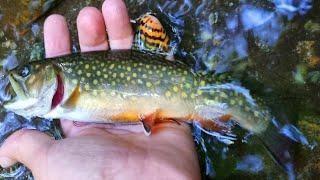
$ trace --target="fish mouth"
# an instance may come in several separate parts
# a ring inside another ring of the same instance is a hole
[[[16,78],[13,74],[9,74],[8,76],[9,82],[7,85],[6,89],[8,94],[11,96],[8,100],[3,102],[3,106],[5,109],[14,110],[23,109],[32,106],[38,102],[38,100],[33,98],[26,98],[25,90],[24,87],[20,86],[17,79]]]
[[[57,76],[57,88],[55,93],[52,99],[51,108],[52,109],[56,108],[62,101],[63,100],[64,92],[64,83],[62,78],[60,74],[55,75]]]

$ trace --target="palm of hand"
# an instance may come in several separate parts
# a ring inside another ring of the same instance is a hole
[[[198,171],[197,157],[195,151],[189,128],[184,126],[176,127],[169,125],[156,128],[160,131],[155,133],[149,137],[139,134],[110,134],[104,130],[92,129],[86,131],[80,132],[77,136],[54,142],[47,151],[47,166],[38,166],[43,167],[49,172],[43,174],[39,174],[40,177],[47,177],[42,179],[63,179],[69,177],[72,179],[93,179],[93,177],[100,179],[134,179],[138,178],[149,179],[165,179],[169,178],[180,179],[197,179]],[[157,128],[166,128],[165,131],[161,131]],[[37,172],[46,172],[41,170]],[[64,174],[58,173],[63,171]]]

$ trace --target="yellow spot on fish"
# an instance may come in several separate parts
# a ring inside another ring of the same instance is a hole
[[[166,97],[170,97],[171,96],[171,92],[169,91],[168,90],[165,94]]]
[[[248,111],[246,112],[250,111],[250,107],[246,106],[245,107],[245,111]]]
[[[115,65],[113,64],[112,63],[109,67],[109,69],[113,69]]]
[[[104,67],[105,65],[106,64],[102,62],[101,64],[100,62],[101,67]]]
[[[145,74],[142,75],[143,78],[147,78],[147,75]]]
[[[239,100],[238,103],[241,107],[243,105],[243,101],[241,100]]]
[[[259,117],[259,111],[254,111],[254,115],[255,117]]]
[[[127,71],[130,72],[131,72],[131,67],[127,67]]]
[[[200,83],[200,86],[205,86],[206,82],[205,84],[205,81],[202,80]]]
[[[91,77],[91,73],[86,73],[86,75],[88,78]]]
[[[77,74],[80,75],[82,74],[82,70],[78,70]]]
[[[194,81],[194,86],[197,86],[198,84],[198,82],[196,81]]]
[[[186,75],[189,73],[186,71],[184,71],[183,74]]]
[[[127,81],[130,81],[131,79],[131,77],[129,75],[127,78]]]
[[[77,84],[78,82],[78,80],[77,79],[73,79],[72,82],[73,84]]]
[[[138,84],[143,84],[143,81],[140,79],[137,80]]]
[[[201,90],[197,90],[197,94],[200,95],[202,95],[203,91]]]
[[[149,74],[153,74],[153,73],[150,69],[148,72]]]
[[[117,77],[117,74],[115,73],[113,73],[112,77],[115,78]]]
[[[179,90],[177,86],[174,86],[173,89],[174,92],[178,92],[178,90]]]
[[[152,83],[148,82],[147,81],[146,85],[148,88],[152,87]]]
[[[150,65],[146,65],[146,69],[149,69],[150,67]]]
[[[98,84],[98,80],[94,79],[96,80],[93,80],[93,84],[96,85]]]
[[[140,72],[143,70],[140,68],[137,69],[139,73]]]
[[[111,83],[112,86],[115,86],[116,84],[115,80],[114,82],[113,80]]]
[[[161,81],[159,80],[155,82],[155,85],[160,85]]]
[[[193,93],[189,96],[193,99],[195,98],[195,94]]]
[[[93,66],[92,69],[95,70],[96,70],[96,66]]]
[[[83,77],[81,77],[81,81],[84,82],[85,80],[85,78]]]
[[[84,90],[89,90],[90,88],[91,87],[87,84],[85,84],[84,88],[86,89]]]
[[[96,72],[97,76],[101,76],[101,71],[98,71]]]
[[[190,83],[186,83],[185,86],[187,88],[191,88],[191,84]]]
[[[181,95],[183,98],[187,98],[187,94],[184,92],[183,91]]]
[[[104,76],[103,74],[104,78],[108,78],[108,74],[104,74]]]
[[[137,77],[137,73],[133,73],[132,75],[135,79]]]
[[[94,90],[93,93],[94,96],[97,96],[98,94],[96,90]]]
[[[120,73],[120,77],[123,78],[124,78],[124,73]]]
[[[220,97],[224,98],[228,98],[228,95],[224,92],[220,92]]]
[[[88,65],[90,64],[86,64],[85,67],[85,69],[89,69],[90,66]]]
[[[231,105],[235,105],[236,103],[237,102],[233,99],[231,99],[230,102]]]
[[[160,70],[165,71],[167,70],[166,67],[161,67],[163,68]]]

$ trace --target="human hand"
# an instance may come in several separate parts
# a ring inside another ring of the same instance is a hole
[[[193,140],[189,129],[186,125],[168,124],[160,124],[153,129],[151,137],[146,136],[142,133],[120,132],[117,130],[107,130],[102,126],[91,125],[78,127],[73,125],[72,121],[63,121],[61,122],[66,138],[61,140],[54,140],[45,134],[34,130],[21,130],[16,132],[7,139],[0,149],[0,166],[7,167],[18,161],[26,165],[32,172],[36,179],[130,179],[200,179],[200,175],[198,162]],[[79,14],[77,19],[77,23],[80,46],[82,52],[91,51],[106,50],[110,47],[112,49],[126,49],[130,48],[132,44],[133,34],[124,2],[120,0],[108,0],[103,3],[102,12],[92,7],[85,7]],[[44,30],[46,57],[52,57],[59,56],[71,53],[69,32],[66,21],[61,15],[52,15],[45,21]],[[104,30],[107,29],[109,40],[108,40]]]

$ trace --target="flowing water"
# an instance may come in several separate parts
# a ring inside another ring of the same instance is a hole
[[[297,142],[291,149],[294,155],[294,164],[297,179],[316,179],[320,173],[320,150],[318,146],[320,142],[320,20],[320,1],[316,0],[187,0],[166,1],[128,0],[126,1],[132,20],[147,12],[155,13],[165,27],[171,37],[176,56],[182,59],[196,70],[202,72],[230,76],[238,83],[250,90],[251,94],[263,100],[275,117],[274,123],[278,126],[282,134]],[[77,15],[81,8],[88,5],[100,8],[103,0],[1,0],[0,5],[0,58],[4,69],[9,69],[24,61],[43,59],[43,39],[42,35],[44,18],[41,14],[59,13],[67,17],[72,36],[73,52],[79,51],[75,21]],[[228,179],[241,178],[254,179],[258,178],[267,179],[281,179],[292,178],[293,174],[288,174],[279,167],[260,141],[252,134],[236,126],[230,136],[208,133],[202,130],[197,126],[193,126],[193,132],[199,155],[203,179]],[[59,127],[54,121],[37,119],[27,120],[0,109],[0,141],[3,142],[5,138],[16,130],[22,128],[32,128],[47,132],[58,139],[62,138]],[[1,178],[33,179],[31,173],[23,165],[17,165],[13,168],[2,170]],[[2,89],[7,82],[1,78],[0,85]],[[296,131],[290,131],[296,127]],[[296,133],[300,131],[304,134]]]

